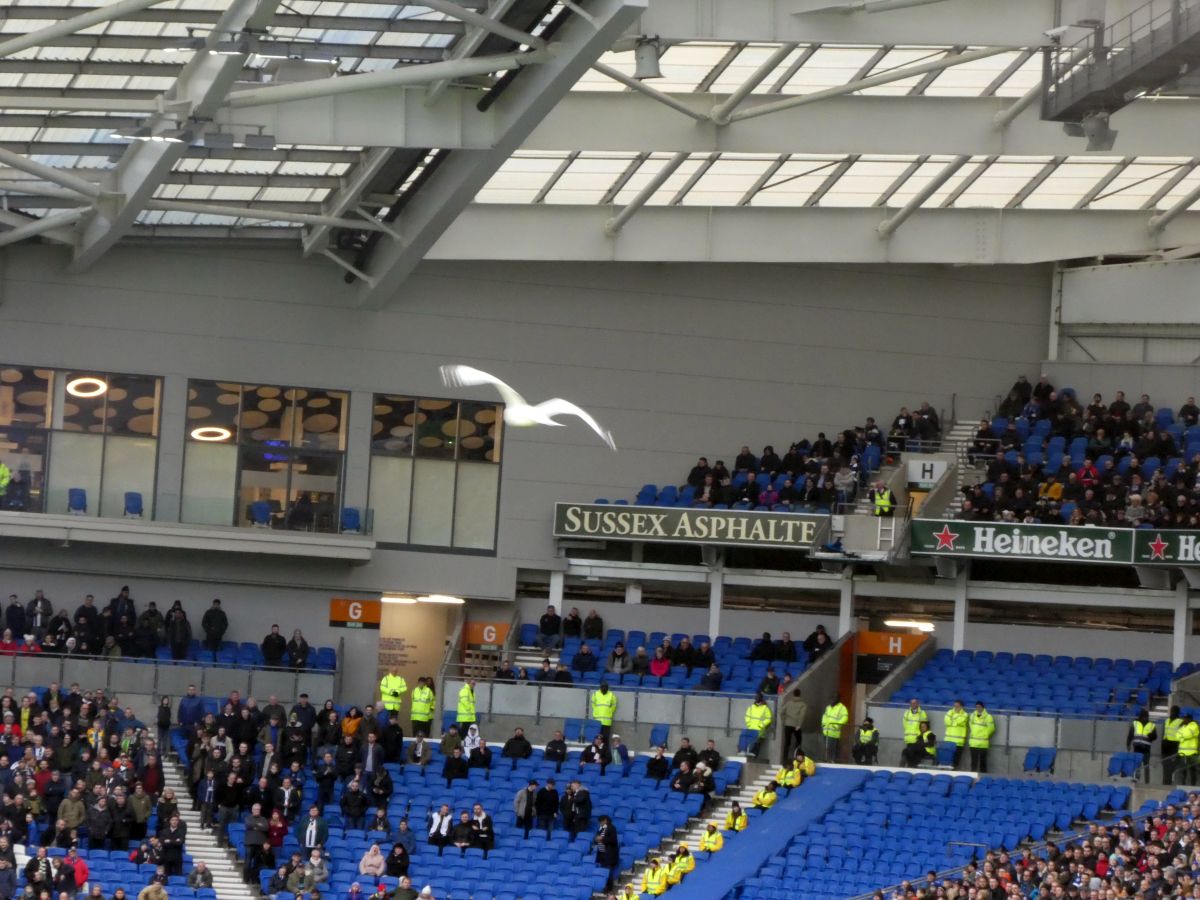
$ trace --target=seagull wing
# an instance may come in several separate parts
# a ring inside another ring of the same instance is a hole
[[[505,403],[509,406],[527,406],[525,399],[507,384],[496,377],[483,371],[469,366],[457,365],[442,365],[440,369],[444,384],[449,387],[476,386],[488,384],[496,387]]]
[[[590,414],[575,404],[561,398],[554,398],[536,405],[535,409],[543,415],[550,418],[559,415],[573,415],[579,418],[595,431],[612,450],[616,451],[616,446],[610,431],[605,431]]]

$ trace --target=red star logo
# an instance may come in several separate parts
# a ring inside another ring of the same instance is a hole
[[[1166,560],[1164,553],[1169,544],[1161,539],[1161,534],[1157,534],[1155,540],[1148,545],[1152,551],[1151,560]]]
[[[942,531],[932,535],[938,541],[935,550],[941,550],[945,549],[952,550],[956,550],[955,543],[959,535],[950,531],[948,525],[944,525]]]

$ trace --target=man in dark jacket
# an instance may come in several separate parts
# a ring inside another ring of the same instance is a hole
[[[222,608],[220,599],[214,599],[211,606],[203,615],[201,625],[204,635],[205,648],[215,653],[219,649],[222,639],[228,628],[228,619]]]
[[[592,812],[592,803],[588,789],[577,781],[573,781],[568,792],[569,800],[564,806],[563,820],[573,842],[579,831],[585,831],[589,829]]]
[[[262,640],[261,648],[266,665],[270,667],[282,667],[287,644],[286,639],[280,634],[279,625],[273,624],[270,633]]]
[[[547,744],[544,751],[544,759],[548,762],[552,762],[556,764],[556,771],[561,772],[563,762],[565,761],[567,754],[567,747],[561,731],[555,731],[553,737]]]
[[[162,845],[162,863],[168,875],[183,875],[183,858],[187,827],[177,814],[171,816],[167,825],[161,829],[158,836]]]
[[[512,766],[514,770],[519,760],[529,758],[532,754],[532,746],[524,734],[523,729],[517,727],[514,732],[513,736],[506,741],[502,750],[502,757],[512,759]]]
[[[559,811],[560,803],[560,798],[553,779],[547,779],[545,786],[538,790],[534,803],[538,829],[544,829],[549,840]]]

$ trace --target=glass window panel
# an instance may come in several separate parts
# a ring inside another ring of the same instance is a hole
[[[46,428],[49,417],[51,370],[9,366],[0,366],[0,425],[20,425],[33,428]]]
[[[453,502],[455,471],[455,464],[450,461],[418,458],[415,462],[412,499],[412,519],[409,543],[432,546],[450,546],[453,520]]]
[[[0,510],[41,512],[44,493],[45,473],[45,455],[48,435],[45,431],[29,429],[0,430],[0,461],[10,470],[10,481],[6,491],[0,498]]]
[[[502,405],[463,401],[461,405],[458,433],[458,459],[481,461],[498,459],[497,446],[497,430],[495,426],[502,416]]]
[[[417,456],[442,459],[451,459],[455,457],[458,405],[455,401],[436,399],[422,399],[417,402],[417,409],[414,420],[415,428],[415,452]]]
[[[345,451],[346,430],[348,423],[348,396],[345,392],[293,389],[285,392],[294,398],[296,431],[294,440],[297,446],[313,449],[333,451]]]
[[[266,385],[245,385],[242,391],[242,410],[239,422],[242,428],[241,443],[263,443],[279,446],[288,446],[294,437],[294,418],[290,401],[284,396],[285,388]]]
[[[375,453],[386,453],[400,455],[411,455],[413,446],[414,422],[416,417],[415,402],[413,398],[397,395],[376,394],[374,398],[372,434],[372,448]]]
[[[158,432],[160,397],[160,379],[148,376],[126,375],[110,375],[109,388],[105,397],[108,410],[105,420],[108,434],[157,437]]]
[[[100,506],[100,491],[103,445],[103,437],[92,434],[65,432],[57,432],[53,436],[50,446],[50,462],[45,512],[65,515],[68,511],[68,489],[83,489],[86,493],[86,515],[98,517]]]
[[[187,429],[189,440],[195,430],[203,428],[218,428],[228,430],[231,435],[230,441],[236,442],[239,434],[239,415],[242,399],[242,388],[240,384],[224,382],[198,381],[192,380],[188,386]]]
[[[105,439],[102,478],[102,493],[100,499],[100,516],[121,518],[125,511],[125,492],[141,493],[144,518],[152,518],[154,497],[157,445],[157,440],[147,437],[110,436]]]
[[[381,542],[408,543],[413,460],[407,457],[378,454],[372,458],[370,481],[370,505],[372,512],[372,535]]]
[[[339,484],[342,456],[331,454],[300,454],[294,454],[291,464],[290,503],[287,523],[290,528],[326,532],[336,532],[340,508]]]
[[[233,523],[238,454],[238,448],[231,443],[206,443],[191,440],[186,447],[181,509],[181,521],[185,523],[228,526]]]
[[[463,463],[458,466],[456,487],[453,541],[455,547],[490,550],[494,548],[499,479],[499,466],[474,463]]]
[[[282,520],[288,508],[289,456],[285,448],[241,447],[239,453],[240,493],[237,513],[239,525],[249,525],[253,524],[252,505],[258,502],[268,503],[272,526]]]
[[[54,428],[72,432],[103,433],[108,412],[106,408],[106,395],[108,391],[108,377],[102,373],[82,371],[58,373],[64,386],[61,396],[61,408],[52,410]]]

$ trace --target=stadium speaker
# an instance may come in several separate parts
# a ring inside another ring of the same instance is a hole
[[[638,80],[655,79],[663,77],[659,63],[660,43],[657,39],[643,39],[638,42],[634,50],[635,60],[635,70],[634,77]]]

